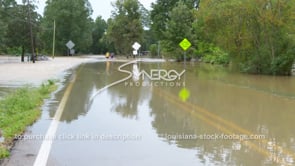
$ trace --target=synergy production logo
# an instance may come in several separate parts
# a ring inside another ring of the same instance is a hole
[[[152,69],[148,72],[144,70],[139,71],[137,64],[137,63],[143,61],[141,60],[136,60],[125,63],[118,67],[118,71],[129,75],[124,78],[107,85],[103,88],[99,89],[91,96],[90,101],[92,101],[98,94],[107,89],[115,85],[124,83],[125,86],[130,86],[132,87],[137,86],[137,87],[141,86],[150,87],[154,86],[158,87],[162,86],[171,87],[185,87],[185,79],[182,79],[186,71],[184,69],[180,72],[179,72],[175,70],[157,69]],[[185,99],[188,98],[189,94],[185,91],[181,91],[180,95],[185,97]],[[125,67],[129,65],[133,65],[133,67],[132,71],[127,70],[123,69]]]
[[[181,79],[184,76],[185,70],[183,70],[179,72],[173,69],[172,70],[160,69],[152,69],[148,71],[144,70],[139,70],[138,66],[138,62],[141,60],[135,60],[137,61],[132,61],[122,65],[117,69],[121,72],[129,75],[126,80],[123,81],[125,86],[132,86],[130,87],[137,86],[135,87],[144,86],[142,87],[152,86],[161,87],[159,86],[174,87],[178,87],[185,86],[185,81]],[[127,70],[123,69],[122,68],[129,65],[133,65],[132,70],[132,71]]]

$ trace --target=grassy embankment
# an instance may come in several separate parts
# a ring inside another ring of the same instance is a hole
[[[2,140],[0,143],[0,159],[2,159],[9,156],[9,149],[13,144],[15,135],[20,135],[25,131],[27,126],[31,125],[39,118],[41,114],[40,107],[44,103],[44,99],[49,98],[50,94],[56,89],[56,84],[52,81],[48,81],[47,83],[43,83],[40,88],[27,87],[21,88],[10,94],[0,101],[0,128],[2,136],[1,138]]]

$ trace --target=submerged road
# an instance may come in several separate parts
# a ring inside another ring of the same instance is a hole
[[[105,61],[107,62],[90,63],[78,67],[73,75],[68,76],[65,88],[57,93],[44,107],[42,118],[25,133],[27,139],[19,141],[13,149],[11,158],[6,165],[32,165],[36,166],[51,165],[147,165],[290,165],[294,164],[295,154],[295,134],[290,126],[293,124],[295,103],[295,78],[280,78],[237,75],[215,70],[211,72],[206,66],[187,65],[186,71],[181,79],[175,79],[174,82],[185,82],[185,84],[158,84],[152,84],[150,78],[134,81],[133,73],[134,69],[133,63]],[[154,62],[137,62],[138,71],[172,70],[181,73],[183,65],[176,63],[162,63]],[[190,92],[190,97],[184,102],[179,97],[179,93],[184,87]]]

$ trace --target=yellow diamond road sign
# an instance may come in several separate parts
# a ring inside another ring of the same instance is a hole
[[[184,38],[179,44],[181,48],[185,51],[189,48],[191,47],[191,43],[190,42],[188,39]]]

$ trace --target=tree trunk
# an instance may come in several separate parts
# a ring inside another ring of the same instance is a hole
[[[24,61],[25,47],[23,46],[22,46],[22,51],[21,58],[21,62],[25,62]]]

